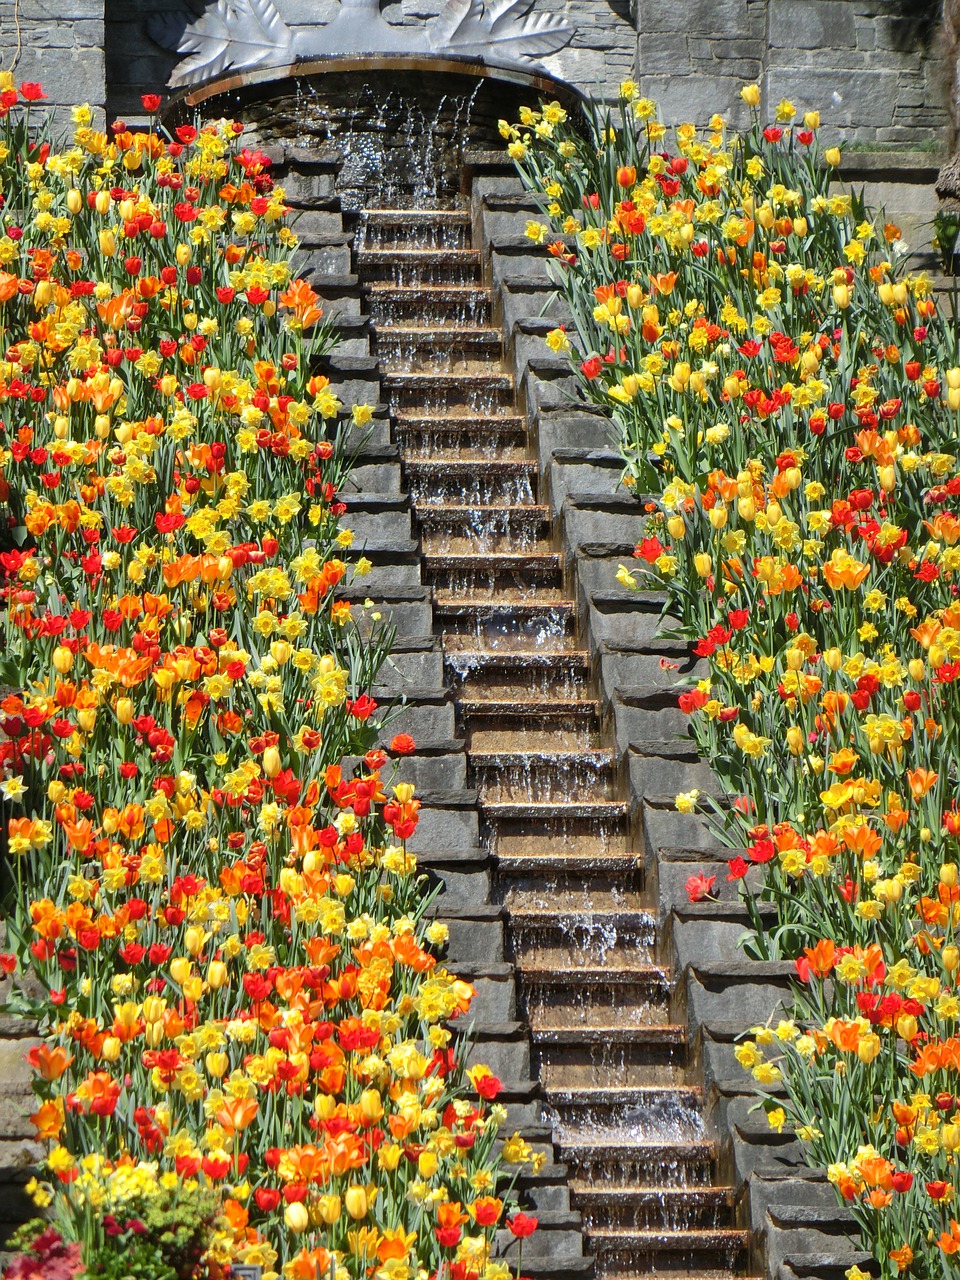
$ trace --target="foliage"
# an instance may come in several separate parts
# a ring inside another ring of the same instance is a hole
[[[719,776],[722,802],[689,793],[676,797],[680,811],[704,810],[732,850],[726,881],[739,889],[755,924],[755,953],[794,961],[798,980],[789,1014],[775,1026],[755,1028],[737,1054],[760,1086],[782,1090],[764,1104],[773,1127],[792,1126],[811,1164],[825,1168],[885,1275],[934,1277],[957,1274],[960,1125],[958,799],[960,638],[960,469],[957,456],[960,391],[956,327],[941,317],[931,278],[906,272],[899,230],[831,182],[842,155],[818,144],[819,115],[781,101],[773,123],[733,135],[718,115],[704,132],[684,123],[669,133],[629,81],[615,113],[598,112],[587,136],[574,131],[556,103],[502,126],[510,151],[549,221],[530,222],[530,239],[548,245],[551,273],[573,314],[574,331],[554,330],[546,341],[569,356],[585,395],[609,415],[625,458],[625,482],[647,497],[648,527],[623,584],[666,586],[669,612],[702,661],[702,677],[678,699],[701,750]],[[687,885],[694,900],[718,893],[716,876],[697,875]],[[760,89],[746,85],[742,97],[756,108]]]
[[[390,763],[385,716],[371,692],[393,634],[362,594],[367,558],[352,558],[341,495],[370,407],[344,408],[317,362],[334,344],[315,290],[293,270],[297,241],[267,156],[241,144],[242,126],[225,121],[163,133],[91,129],[89,108],[77,108],[72,142],[37,142],[13,107],[43,91],[0,80],[3,224],[0,228],[0,482],[19,512],[16,547],[2,553],[2,790],[14,890],[2,968],[16,977],[9,1007],[38,1019],[43,1039],[29,1054],[37,1106],[30,1119],[48,1154],[32,1190],[94,1274],[193,1275],[199,1261],[214,1276],[238,1260],[290,1277],[405,1279],[447,1266],[456,1280],[501,1280],[510,1272],[490,1254],[517,1171],[540,1160],[517,1135],[500,1143],[499,1081],[482,1065],[466,1069],[459,1035],[475,991],[437,961],[447,929],[427,916],[431,895],[406,844],[418,825],[419,800]],[[398,735],[394,758],[415,747]]]
[[[83,1271],[83,1262],[79,1245],[75,1242],[66,1243],[58,1231],[42,1219],[37,1218],[23,1224],[13,1235],[8,1243],[10,1248],[16,1251],[14,1258],[3,1270],[4,1280],[71,1280]]]

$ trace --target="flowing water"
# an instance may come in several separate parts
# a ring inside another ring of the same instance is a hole
[[[705,1126],[703,1093],[691,1069],[686,1027],[675,1011],[672,974],[659,957],[657,917],[645,888],[612,742],[605,733],[591,659],[580,647],[577,615],[547,506],[538,501],[539,473],[512,379],[502,367],[503,333],[490,322],[492,308],[471,243],[467,210],[424,211],[423,201],[412,221],[389,209],[364,209],[359,257],[361,280],[369,283],[369,312],[406,480],[421,533],[423,579],[434,586],[434,610],[486,834],[497,868],[497,892],[507,911],[507,937],[542,1088],[543,1114],[569,1172],[572,1202],[582,1213],[586,1241],[603,1276],[730,1277],[745,1266],[747,1234],[736,1228],[731,1188],[717,1184],[717,1149]]]

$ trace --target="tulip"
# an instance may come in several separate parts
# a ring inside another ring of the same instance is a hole
[[[104,1038],[101,1048],[101,1057],[108,1062],[115,1062],[119,1058],[122,1051],[122,1042],[117,1036],[108,1036]]]
[[[106,257],[113,257],[117,251],[117,246],[115,234],[111,229],[107,228],[101,230],[98,235],[99,249],[102,254]]]
[[[144,1040],[147,1047],[153,1049],[159,1047],[163,1040],[165,1035],[164,1026],[159,1020],[155,1022],[148,1022],[144,1030]]]
[[[81,192],[77,188],[72,188],[67,192],[66,201],[66,205],[69,212],[74,215],[80,213],[83,206],[83,197]]]
[[[334,1194],[326,1194],[319,1197],[315,1207],[319,1221],[328,1226],[336,1224],[340,1218],[342,1210],[341,1196]]]
[[[205,1064],[207,1071],[211,1077],[218,1079],[222,1078],[226,1073],[229,1067],[229,1057],[224,1051],[212,1051],[207,1053],[205,1060]]]
[[[960,1124],[950,1123],[942,1126],[940,1135],[944,1148],[952,1153],[960,1150]]]
[[[264,773],[267,778],[275,778],[281,772],[282,764],[279,749],[275,746],[270,746],[263,752],[263,769]]]
[[[173,959],[170,965],[170,973],[173,980],[178,985],[182,985],[190,975],[192,968],[192,963],[187,957],[178,957]]]
[[[74,656],[70,649],[64,646],[57,646],[53,653],[52,659],[55,670],[60,674],[65,674],[70,671],[74,660]]]
[[[867,1065],[875,1059],[880,1052],[882,1044],[879,1036],[874,1033],[866,1033],[861,1036],[857,1045],[857,1056],[861,1063]]]
[[[162,1019],[166,1006],[166,1002],[158,997],[154,996],[150,996],[143,1001],[142,1011],[145,1021],[149,1023],[158,1022]]]
[[[287,1205],[284,1214],[284,1220],[288,1229],[297,1234],[302,1233],[309,1225],[309,1215],[305,1206],[297,1201]]]
[[[111,207],[111,196],[109,190],[102,190],[97,192],[95,199],[94,206],[98,214],[102,216],[106,215],[109,211]]]
[[[418,1169],[419,1173],[422,1178],[428,1179],[434,1176],[438,1170],[439,1164],[438,1158],[435,1152],[428,1150],[421,1152],[418,1158]]]
[[[207,982],[210,988],[214,990],[220,989],[227,983],[229,975],[226,964],[223,961],[215,960],[210,963],[207,973]]]
[[[912,1015],[906,1014],[902,1014],[897,1018],[896,1028],[898,1035],[904,1040],[911,1043],[916,1037],[918,1033],[918,1026],[917,1019]]]
[[[851,301],[851,290],[849,285],[845,284],[838,284],[833,286],[833,299],[836,306],[840,309],[845,309],[849,308]]]
[[[740,91],[740,96],[744,103],[751,107],[755,107],[759,106],[761,99],[761,93],[760,86],[755,83],[749,85],[743,86]]]
[[[362,1092],[358,1103],[360,1114],[367,1124],[374,1124],[379,1122],[384,1113],[381,1096],[377,1089],[367,1089]]]
[[[627,286],[626,299],[629,307],[635,309],[643,305],[646,296],[641,286],[637,284],[632,284]]]
[[[633,187],[637,179],[637,171],[635,166],[631,165],[626,165],[618,167],[616,176],[617,182],[620,187],[627,188]]]
[[[362,1220],[368,1214],[369,1202],[367,1188],[359,1185],[352,1185],[347,1188],[344,1198],[344,1205],[350,1217],[357,1221]]]
[[[830,670],[835,672],[841,669],[843,662],[843,656],[841,651],[835,646],[824,651],[822,656],[825,664]]]
[[[950,888],[956,887],[958,883],[958,868],[956,863],[951,862],[941,865],[939,873],[940,883]]]
[[[694,567],[699,577],[704,578],[708,577],[712,569],[712,558],[710,554],[702,551],[694,556]]]
[[[671,537],[675,539],[682,539],[686,531],[686,527],[682,516],[675,514],[667,518],[667,530]]]
[[[943,947],[941,955],[942,962],[946,971],[952,974],[956,973],[960,965],[960,948],[953,944]]]
[[[841,162],[841,153],[838,147],[833,147],[825,150],[824,154],[824,158],[827,164],[832,167],[838,167]]]
[[[403,1149],[399,1144],[393,1143],[382,1145],[377,1152],[378,1162],[381,1168],[388,1172],[394,1172],[397,1168],[403,1153]]]
[[[191,244],[186,243],[181,243],[176,246],[175,255],[176,261],[180,266],[184,266],[188,265],[192,258],[193,253]]]

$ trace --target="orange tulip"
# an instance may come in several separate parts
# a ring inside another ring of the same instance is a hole
[[[51,1047],[46,1044],[41,1044],[31,1048],[27,1056],[27,1061],[44,1081],[53,1081],[61,1077],[74,1059],[62,1046]]]
[[[923,798],[937,782],[939,774],[921,767],[907,772],[907,777],[913,799],[917,801]]]
[[[37,1132],[37,1137],[43,1140],[52,1141],[57,1139],[63,1127],[65,1115],[63,1098],[58,1098],[43,1103],[38,1110],[29,1117]]]
[[[216,1117],[218,1122],[225,1130],[231,1136],[248,1128],[258,1113],[258,1104],[256,1098],[235,1098],[227,1101],[217,1110]]]

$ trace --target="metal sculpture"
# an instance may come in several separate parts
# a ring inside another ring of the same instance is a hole
[[[234,71],[281,66],[325,56],[400,54],[467,57],[494,65],[536,65],[537,60],[564,47],[572,39],[572,29],[553,15],[531,13],[535,0],[448,0],[440,14],[428,24],[390,25],[380,13],[379,0],[342,0],[337,16],[328,24],[294,29],[286,25],[273,0],[216,0],[209,8],[200,0],[189,0],[189,11],[153,13],[148,20],[148,32],[159,46],[186,57],[172,72],[169,83],[174,88],[194,86]]]

